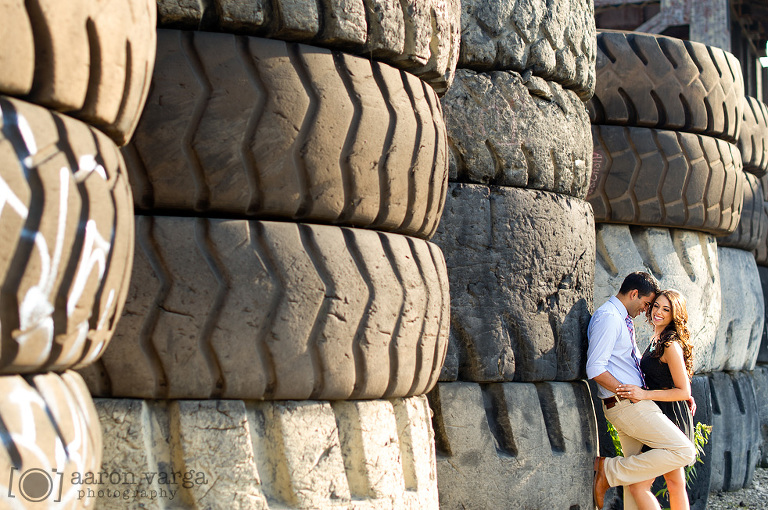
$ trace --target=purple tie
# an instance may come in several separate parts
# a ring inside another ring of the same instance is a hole
[[[632,347],[631,355],[634,361],[636,367],[640,376],[642,383],[642,387],[645,389],[646,385],[639,361],[636,355],[636,345],[634,337],[634,329],[632,320],[628,314],[625,318],[625,322],[629,331]]]

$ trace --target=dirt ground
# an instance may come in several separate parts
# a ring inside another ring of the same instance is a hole
[[[720,510],[741,509],[764,510],[768,509],[768,469],[757,468],[752,482],[752,486],[738,491],[714,493],[710,494],[707,506],[707,510]]]

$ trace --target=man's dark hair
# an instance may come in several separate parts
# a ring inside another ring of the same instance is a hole
[[[655,277],[646,272],[638,271],[629,274],[624,280],[619,291],[619,294],[626,294],[633,290],[638,290],[639,296],[646,296],[652,293],[656,294],[660,293],[661,289],[659,284]]]

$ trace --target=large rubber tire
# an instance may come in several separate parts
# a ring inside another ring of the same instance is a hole
[[[233,400],[159,401],[120,399],[95,399],[104,435],[104,469],[108,472],[139,474],[126,499],[98,498],[98,508],[119,510],[152,506],[151,491],[170,497],[169,489],[176,489],[173,501],[188,509],[309,509],[334,508],[438,510],[434,441],[427,399],[421,396],[412,398],[368,401],[296,401],[266,402]],[[170,478],[173,472],[179,472],[177,485],[160,483],[163,472]],[[104,483],[103,489],[122,493],[126,484]]]
[[[763,330],[758,351],[757,364],[764,364],[768,363],[768,328],[764,327]],[[768,268],[758,265],[757,268],[763,295],[764,305],[768,300]],[[765,307],[766,313],[764,317],[764,324],[768,323],[768,306]],[[766,444],[766,455],[768,455],[768,444]]]
[[[753,253],[757,264],[761,266],[768,266],[768,227],[763,232],[763,234],[756,248]],[[763,221],[768,222],[768,176],[760,177],[760,183],[763,193],[764,205],[764,214]]]
[[[407,73],[362,58],[313,47],[257,38],[199,32],[159,30],[157,62],[151,94],[133,142],[125,151],[137,208],[143,211],[180,211],[184,214],[227,215],[286,219],[367,227],[429,238],[438,224],[442,209],[447,179],[447,141],[441,110],[436,94],[420,80]]]
[[[756,405],[757,403],[760,434],[762,443],[758,465],[763,468],[768,468],[768,401],[765,397],[768,392],[768,366],[764,365],[759,365],[755,367],[753,378],[755,391],[757,398]]]
[[[102,453],[102,436],[94,404],[82,379],[78,374],[68,371],[62,374],[47,373],[31,376],[9,375],[0,377],[0,467],[3,508],[53,508],[70,509],[93,508],[94,498],[88,493],[79,494],[87,485],[82,484],[87,474],[100,472]]]
[[[454,84],[442,100],[450,150],[449,177],[451,181],[531,188],[584,198],[591,170],[592,143],[589,131],[589,120],[582,102],[575,93],[556,84],[533,76],[523,77],[515,72],[479,73],[467,70],[458,70]]]
[[[714,348],[711,355],[713,360],[712,371],[754,370],[762,338],[765,318],[765,303],[759,275],[753,255],[749,252],[735,248],[718,247],[718,260],[722,299],[721,310]]]
[[[625,276],[633,271],[646,270],[657,278],[662,288],[673,288],[679,290],[687,299],[688,323],[694,348],[694,373],[710,372],[715,369],[714,353],[721,308],[721,281],[718,260],[718,250],[715,238],[699,232],[674,229],[635,227],[621,225],[599,224],[596,228],[597,261],[595,270],[594,309],[596,309],[617,293]],[[654,331],[641,315],[634,320],[638,344],[643,351],[648,344]]]
[[[572,89],[585,101],[592,95],[595,85],[595,58],[596,54],[594,8],[593,2],[588,0],[559,0],[555,2],[544,0],[462,0],[460,67],[481,71],[502,70],[527,71]]]
[[[429,82],[439,94],[444,93],[451,84],[459,55],[460,33],[460,1],[456,0],[281,0],[270,2],[263,0],[197,0],[181,3],[174,0],[158,0],[158,23],[160,27],[234,33],[307,43],[332,49],[336,49],[381,61],[407,71]]]
[[[291,223],[163,217],[137,217],[137,248],[130,293],[115,338],[100,362],[84,374],[94,395],[146,398],[325,399],[364,399],[408,396],[426,393],[436,382],[444,359],[448,336],[449,295],[444,258],[436,245],[417,239],[365,230]]]
[[[438,489],[441,509],[472,509],[533,508],[540,509],[593,508],[592,489],[592,465],[598,449],[595,414],[586,382],[506,383],[485,385],[463,382],[440,383],[428,396],[434,415]]]
[[[120,146],[129,140],[141,113],[148,91],[156,50],[156,9],[154,0],[38,0],[34,2],[5,1],[0,9],[4,44],[0,48],[0,93],[11,95],[66,113],[103,130]]]
[[[613,124],[675,130],[704,134],[736,143],[742,121],[744,104],[744,85],[740,63],[735,56],[719,48],[659,35],[631,32],[597,31],[596,86],[594,95],[587,105],[593,124]]]
[[[746,96],[745,101],[742,125],[738,141],[738,146],[741,152],[744,165],[744,170],[752,173],[759,177],[764,176],[768,170],[768,105],[752,97]]]
[[[716,238],[719,246],[735,248],[750,251],[755,250],[766,236],[766,230],[768,230],[768,215],[765,211],[764,193],[759,179],[750,173],[746,173],[743,191],[743,202],[741,214],[736,230],[727,236]]]
[[[111,337],[125,301],[132,262],[134,234],[132,199],[123,161],[115,144],[105,135],[81,122],[22,101],[0,96],[0,346],[0,373],[24,373],[60,370],[87,364],[99,356]]]
[[[739,153],[735,145],[710,137],[680,132],[632,127],[592,126],[594,150],[593,170],[587,198],[593,208],[596,222],[602,222],[699,230],[717,235],[728,235],[736,229],[740,218],[743,199],[745,178]]]
[[[589,205],[581,200],[558,194],[515,188],[457,184],[451,183],[443,219],[434,239],[445,255],[451,291],[451,328],[448,350],[440,381],[460,380],[480,382],[503,381],[565,381],[585,378],[586,331],[590,317],[594,276],[594,225]]]
[[[710,491],[735,491],[750,485],[759,459],[759,448],[761,443],[757,399],[751,372],[713,372],[710,377],[713,416],[712,423],[713,428],[710,440],[712,444]]]

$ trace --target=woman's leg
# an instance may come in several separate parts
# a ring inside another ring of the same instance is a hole
[[[689,502],[686,487],[684,468],[679,468],[664,475],[667,484],[670,507],[671,510],[690,510]]]
[[[654,480],[648,480],[628,486],[630,491],[639,510],[660,510],[660,506],[656,498],[651,491],[651,487]]]

